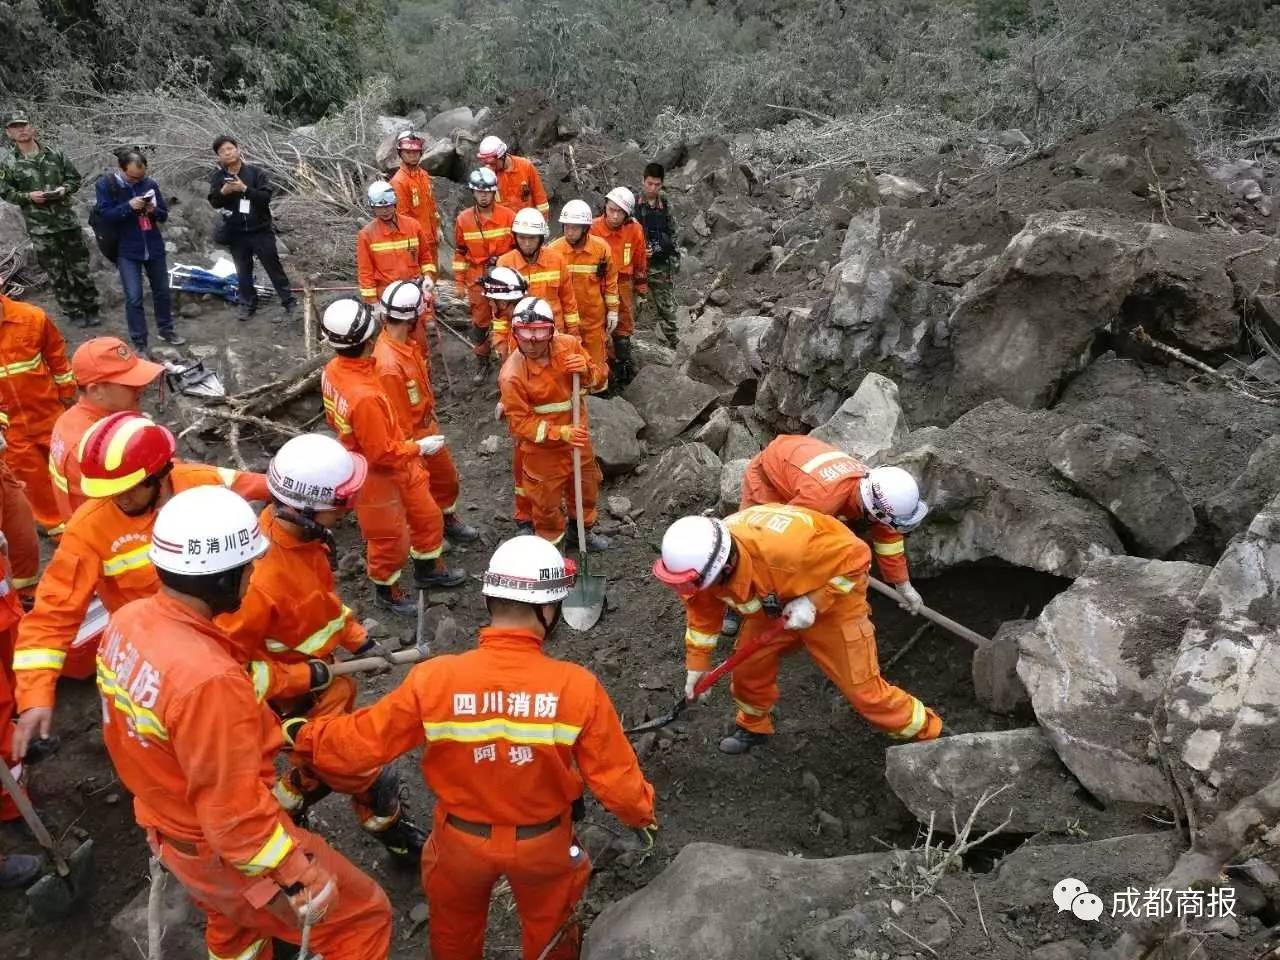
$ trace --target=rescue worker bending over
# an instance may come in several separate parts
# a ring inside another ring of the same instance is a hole
[[[19,789],[25,792],[26,774],[22,756],[13,751],[14,726],[13,722],[16,706],[14,675],[12,665],[17,628],[23,613],[17,590],[12,586],[6,538],[0,534],[0,762],[8,768]],[[23,886],[38,873],[42,865],[41,857],[21,855],[0,856],[0,888]],[[0,823],[16,821],[20,818],[20,811],[8,791],[0,789]]]
[[[498,202],[512,209],[535,208],[545,217],[549,215],[550,208],[547,195],[535,166],[529,159],[511,154],[505,142],[492,134],[483,138],[478,147],[476,159],[495,173],[498,184]]]
[[[477,960],[481,959],[492,886],[505,875],[520,913],[524,959],[568,960],[578,956],[579,925],[567,922],[588,881],[591,863],[573,831],[571,808],[587,786],[622,823],[640,830],[643,844],[651,847],[656,831],[653,788],[644,777],[610,700],[600,682],[582,666],[551,658],[543,650],[559,622],[560,606],[574,578],[573,566],[552,546],[538,537],[519,536],[500,544],[490,560],[482,588],[491,623],[479,631],[478,647],[463,654],[439,656],[414,666],[403,683],[381,700],[348,716],[289,721],[285,729],[298,755],[321,772],[364,769],[422,746],[422,775],[436,799],[433,828],[422,861],[423,886],[431,909],[430,946],[433,960]],[[565,931],[553,949],[549,946],[563,926]]]
[[[611,545],[609,539],[591,530],[597,518],[596,506],[602,474],[591,449],[585,395],[579,392],[580,426],[573,426],[573,378],[576,373],[584,384],[599,375],[578,338],[556,332],[550,308],[541,299],[527,298],[517,306],[511,323],[518,348],[506,361],[499,375],[501,401],[521,468],[520,487],[529,501],[535,533],[557,545],[563,539],[566,526],[566,500],[570,516],[576,516],[573,483],[573,449],[581,449],[583,518],[587,543],[578,545],[580,550],[605,550]]]
[[[493,313],[482,282],[501,256],[515,248],[511,230],[515,215],[513,210],[496,202],[498,183],[493,171],[484,166],[471,172],[468,181],[475,205],[461,211],[455,220],[453,270],[458,293],[467,297],[470,307],[471,325],[469,335],[476,360],[476,369],[473,382],[482,383],[487,376],[491,356],[490,329]]]
[[[910,582],[903,535],[917,527],[928,513],[928,505],[920,499],[918,486],[912,476],[900,467],[878,467],[873,469],[819,439],[802,435],[780,435],[749,462],[743,480],[740,510],[762,503],[789,503],[840,518],[870,540],[880,575],[898,591],[900,607],[915,615],[923,605],[923,598]],[[726,612],[724,635],[734,636],[740,619],[731,608]]]
[[[636,371],[631,346],[631,338],[635,331],[636,297],[648,294],[648,262],[644,230],[632,216],[635,206],[635,195],[625,187],[616,187],[606,195],[605,212],[594,220],[590,233],[609,243],[618,272],[619,319],[612,333],[611,354],[613,358],[611,380],[620,387],[625,387],[634,377]]]
[[[333,568],[337,558],[331,529],[348,512],[367,476],[367,462],[326,435],[308,434],[290,439],[271,461],[267,478],[273,501],[258,519],[270,549],[255,565],[248,591],[237,611],[217,617],[214,623],[229,636],[233,655],[248,666],[257,699],[266,701],[280,719],[351,713],[356,701],[356,682],[348,676],[333,677],[329,669],[339,646],[356,656],[390,657],[390,652],[372,639],[337,594]],[[273,792],[282,807],[304,825],[309,807],[333,790],[350,795],[360,825],[397,858],[416,863],[426,836],[401,810],[399,778],[393,768],[371,769],[340,777],[322,778],[297,763],[276,782]]]
[[[382,607],[404,617],[416,617],[416,605],[399,584],[405,560],[412,557],[416,589],[458,587],[467,580],[465,570],[446,568],[440,559],[443,547],[444,523],[442,513],[432,497],[424,457],[441,450],[446,439],[438,434],[411,441],[409,425],[398,420],[372,357],[378,325],[372,307],[347,297],[331,303],[322,316],[323,333],[338,355],[325,366],[320,382],[326,418],[346,450],[360,454],[369,462],[369,475],[356,506],[357,521],[366,544],[367,577],[375,584],[375,601]]]
[[[268,549],[250,505],[230,490],[205,486],[177,494],[160,510],[148,552],[162,585],[155,595],[129,603],[114,613],[98,659],[98,685],[103,699],[103,739],[120,780],[134,797],[134,815],[152,850],[207,916],[205,936],[210,958],[259,958],[272,956],[271,938],[299,944],[303,923],[311,923],[309,948],[334,960],[383,960],[388,954],[392,924],[391,908],[382,888],[319,838],[291,822],[271,793],[274,756],[282,745],[276,718],[257,698],[247,673],[228,650],[230,642],[212,618],[236,612],[248,588],[253,564]]]
[[[72,648],[95,594],[111,614],[129,601],[153,595],[160,585],[150,559],[149,546],[157,511],[176,494],[200,486],[229,487],[244,498],[265,501],[269,496],[264,475],[175,461],[175,438],[168,429],[132,412],[119,412],[97,422],[83,435],[78,456],[82,473],[81,488],[89,500],[75,511],[37,587],[34,610],[21,621],[14,660],[19,716],[14,748],[20,758],[32,739],[47,737],[51,731],[57,679],[68,663],[85,656],[85,648]]]
[[[721,519],[697,516],[680,518],[668,528],[652,572],[682,598],[686,613],[686,696],[692,698],[694,686],[709,668],[726,603],[744,616],[739,644],[746,644],[780,618],[790,636],[776,640],[743,662],[732,674],[731,692],[738,707],[735,732],[720,742],[720,751],[737,755],[765,742],[774,731],[771,710],[778,697],[777,676],[780,657],[802,646],[851,704],[871,724],[897,740],[929,740],[940,736],[942,720],[918,699],[881,678],[866,594],[871,551],[837,519],[800,507],[766,503]]]
[[[561,332],[580,337],[580,320],[569,266],[564,257],[546,244],[549,228],[543,215],[537,210],[526,208],[517,213],[512,229],[515,240],[515,249],[499,258],[498,265],[513,269],[527,280],[528,296],[544,299],[552,309],[556,327]],[[504,318],[495,318],[492,330],[495,350],[503,361],[513,351],[514,345],[510,329]]]
[[[563,232],[561,237],[551,243],[547,249],[560,255],[568,267],[578,308],[580,336],[595,365],[602,371],[600,378],[588,385],[592,392],[602,392],[607,386],[607,339],[617,326],[619,318],[618,270],[608,243],[588,233],[592,222],[591,209],[585,201],[574,199],[564,204],[559,217]]]

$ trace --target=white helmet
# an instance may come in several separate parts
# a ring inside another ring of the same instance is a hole
[[[606,200],[612,202],[618,206],[629,216],[633,214],[635,203],[635,198],[633,192],[627,188],[622,186],[613,188],[606,196]]]
[[[864,509],[873,518],[902,532],[907,532],[919,525],[928,513],[928,504],[920,499],[918,486],[914,478],[904,469],[893,466],[874,468],[859,481],[859,491]]]
[[[498,184],[496,176],[490,168],[483,166],[471,171],[468,178],[468,186],[472,191],[481,192],[498,192]]]
[[[687,516],[674,521],[663,535],[660,558],[653,563],[653,573],[661,581],[672,587],[699,590],[711,586],[722,573],[730,555],[732,540],[727,526],[722,519],[702,516]]]
[[[219,485],[203,485],[177,493],[161,508],[155,520],[149,552],[150,560],[156,568],[170,573],[201,576],[217,574],[241,567],[261,556],[268,549],[268,541],[261,535],[257,517],[248,503],[236,493]]]
[[[515,269],[500,265],[496,265],[486,271],[482,278],[481,285],[483,294],[487,299],[501,301],[521,300],[526,296],[528,288],[527,280]]]
[[[408,281],[396,281],[387,286],[379,299],[384,312],[389,319],[402,322],[412,322],[418,318],[426,303],[423,287],[427,286],[429,278],[424,277],[421,286],[418,282]]]
[[[483,163],[500,160],[508,154],[508,148],[505,142],[495,135],[488,135],[481,140],[476,155],[477,159]]]
[[[371,207],[379,207],[396,206],[398,201],[394,190],[390,183],[380,180],[369,185],[367,192],[368,202]]]
[[[574,199],[565,203],[561,210],[558,221],[562,224],[582,225],[589,226],[593,223],[593,215],[590,207],[584,200]]]
[[[513,325],[518,323],[532,325],[543,324],[554,325],[554,313],[547,301],[541,298],[526,296],[517,303],[512,315],[512,321]]]
[[[332,345],[341,348],[358,346],[371,338],[378,329],[373,309],[370,305],[353,298],[342,298],[335,301],[326,308],[322,317],[321,325],[326,341]]]
[[[270,461],[267,477],[268,488],[276,500],[300,510],[323,511],[347,506],[366,480],[369,465],[363,456],[349,452],[334,437],[313,433],[295,437],[286,442]]]
[[[549,237],[549,229],[543,214],[534,207],[526,207],[517,212],[511,228],[513,234],[537,236],[544,238]]]
[[[482,593],[486,596],[534,604],[558,603],[567,596],[576,574],[576,568],[572,560],[563,557],[554,545],[540,537],[533,535],[520,535],[501,543],[491,557],[483,579]]]

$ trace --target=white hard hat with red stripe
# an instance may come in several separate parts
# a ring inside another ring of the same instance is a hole
[[[677,520],[669,526],[662,539],[661,555],[653,564],[652,571],[655,577],[683,596],[711,586],[722,573],[731,553],[732,539],[726,524],[719,518],[699,516],[686,516]]]
[[[539,236],[545,238],[549,236],[549,230],[544,215],[534,207],[526,207],[517,212],[511,229],[514,234],[522,235]]]
[[[871,517],[902,532],[906,532],[918,526],[929,512],[928,504],[920,499],[919,488],[914,478],[904,469],[892,466],[874,468],[859,481],[859,491],[864,508]]]
[[[347,451],[337,440],[327,435],[312,433],[292,438],[283,445],[270,462],[267,475],[268,488],[274,498],[296,509],[322,511],[348,506],[364,483],[368,472],[367,460],[361,455]]]
[[[591,226],[593,220],[593,215],[590,206],[584,201],[580,199],[572,199],[565,203],[559,215],[559,222],[563,224]]]
[[[190,575],[213,575],[240,567],[263,555],[268,547],[268,541],[262,536],[256,514],[244,499],[226,487],[215,485],[204,485],[176,493],[159,511],[153,528],[149,557],[156,568],[172,573]]]
[[[534,604],[560,603],[567,595],[576,575],[576,567],[573,561],[562,556],[555,546],[543,538],[533,535],[521,535],[501,543],[492,555],[483,578],[482,593],[486,596]]]
[[[494,162],[506,156],[508,152],[508,146],[502,139],[493,135],[488,135],[481,140],[476,155],[478,160],[484,163]]]

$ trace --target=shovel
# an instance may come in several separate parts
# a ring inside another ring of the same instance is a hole
[[[0,783],[13,799],[27,825],[54,864],[56,875],[44,875],[26,890],[26,896],[33,914],[38,922],[51,922],[64,918],[82,905],[90,894],[94,879],[92,839],[83,841],[68,859],[62,856],[53,839],[37,815],[29,800],[17,784],[6,763],[0,760]]]
[[[598,622],[604,608],[606,580],[604,576],[589,574],[589,553],[586,542],[582,489],[582,459],[581,450],[575,447],[572,454],[573,459],[574,490],[577,530],[581,568],[574,585],[562,603],[562,614],[565,621],[571,628],[580,631],[587,631]],[[576,429],[580,423],[580,375],[574,372],[572,390],[572,425]]]
[[[737,666],[774,640],[784,629],[783,623],[774,623],[771,627],[750,641],[739,646],[720,664],[700,678],[695,685],[693,695],[695,700],[703,695],[723,677]],[[664,727],[678,719],[688,706],[690,698],[682,696],[669,713],[624,730],[627,737]]]

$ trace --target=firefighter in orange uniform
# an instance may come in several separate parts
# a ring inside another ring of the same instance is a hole
[[[356,656],[391,656],[366,630],[337,595],[333,569],[337,549],[330,531],[355,500],[367,476],[367,462],[326,435],[308,434],[290,439],[271,460],[267,478],[273,501],[258,519],[270,549],[256,564],[240,609],[216,617],[214,624],[228,636],[233,657],[248,665],[256,697],[282,719],[351,713],[355,706],[356,684],[352,677],[331,675],[334,652],[339,646]],[[279,803],[299,823],[305,823],[309,807],[334,789],[349,795],[361,827],[386,847],[395,858],[416,864],[426,836],[401,809],[399,778],[392,767],[374,768],[339,777],[320,778],[304,765],[294,764],[272,789]]]
[[[54,424],[65,408],[73,403],[75,391],[74,378],[66,357],[64,340],[54,323],[40,308],[0,295],[0,405],[9,420],[4,429],[7,448],[3,457],[20,481],[26,485],[26,494],[38,523],[52,536],[60,534],[62,526],[48,471],[50,438]]]
[[[940,736],[942,720],[914,696],[886,682],[880,674],[866,594],[870,561],[869,547],[835,518],[796,506],[766,503],[721,519],[698,516],[680,518],[664,533],[661,555],[652,568],[655,576],[680,596],[686,610],[686,696],[692,698],[695,684],[709,668],[726,603],[744,616],[739,644],[749,643],[779,617],[789,635],[756,653],[733,670],[731,690],[738,707],[735,732],[720,742],[720,751],[739,755],[767,741],[774,729],[770,711],[778,697],[777,676],[780,657],[802,646],[858,712],[876,728],[899,740],[929,740]]]
[[[482,139],[477,151],[476,160],[493,171],[498,181],[498,202],[514,210],[530,207],[537,209],[544,217],[549,216],[549,201],[539,175],[532,162],[526,158],[510,154],[507,145],[500,138],[490,135]]]
[[[376,216],[357,233],[356,254],[359,295],[366,303],[374,304],[387,285],[398,280],[416,280],[422,277],[434,277],[436,270],[434,235],[428,235],[421,223],[412,217],[397,213],[397,195],[392,186],[384,181],[375,181],[368,189],[368,201]]]
[[[139,411],[142,394],[165,371],[161,365],[141,358],[127,345],[117,337],[98,337],[83,343],[72,356],[71,367],[79,393],[76,403],[60,415],[53,428],[48,465],[61,520],[65,522],[87,498],[80,488],[80,470],[77,453],[81,439],[92,424],[114,412]]]
[[[599,681],[582,666],[550,658],[543,649],[558,623],[560,604],[573,580],[573,568],[552,545],[537,537],[519,536],[500,544],[491,559],[482,586],[491,623],[480,630],[478,647],[463,654],[439,656],[413,667],[404,683],[381,700],[348,716],[289,722],[284,730],[296,753],[322,771],[360,769],[422,747],[422,772],[436,800],[433,829],[422,860],[423,886],[431,908],[430,951],[435,960],[481,960],[492,886],[505,875],[513,891],[521,920],[523,957],[565,960],[579,956],[579,929],[570,917],[589,879],[590,859],[574,835],[571,810],[586,785],[621,822],[637,830],[642,845],[651,847],[657,831],[653,787],[646,781],[609,698]]]
[[[530,501],[534,532],[557,545],[566,533],[566,508],[571,517],[576,506],[573,488],[573,449],[582,451],[582,496],[587,543],[578,545],[581,550],[606,550],[610,545],[608,538],[591,530],[597,516],[596,506],[602,474],[591,448],[584,392],[580,397],[580,426],[573,426],[572,380],[576,373],[585,384],[600,376],[578,338],[556,332],[550,307],[542,300],[530,297],[518,304],[511,322],[518,348],[507,360],[498,376],[501,402],[521,465],[521,488]]]
[[[524,277],[528,286],[528,296],[544,300],[552,309],[557,330],[580,339],[580,320],[569,266],[564,257],[550,248],[546,241],[549,236],[549,228],[542,214],[530,207],[517,212],[512,229],[515,240],[515,249],[499,258],[498,264],[513,269]],[[495,318],[492,329],[495,350],[503,361],[516,346],[506,318]]]
[[[121,782],[134,797],[134,815],[152,850],[207,916],[205,936],[210,959],[271,957],[272,937],[298,945],[304,925],[310,925],[309,948],[335,960],[385,960],[393,926],[390,906],[384,890],[319,837],[293,824],[271,793],[274,757],[281,744],[276,718],[256,697],[246,670],[228,653],[229,640],[212,619],[236,611],[248,588],[253,563],[269,548],[250,505],[228,489],[204,486],[176,494],[159,512],[148,551],[161,585],[154,595],[133,601],[114,613],[98,658],[97,677],[103,703],[103,740]]]
[[[874,552],[876,564],[884,580],[897,589],[900,605],[914,616],[923,605],[923,598],[910,582],[903,535],[918,526],[928,513],[928,505],[920,499],[918,486],[910,474],[898,467],[871,468],[817,438],[803,435],[780,435],[749,462],[743,481],[740,510],[762,503],[788,503],[838,517],[856,528],[865,527]],[[736,633],[735,613],[731,610],[726,614],[726,636]]]
[[[17,627],[23,612],[17,591],[11,580],[8,558],[8,544],[0,535],[0,763],[4,763],[21,789],[24,785],[25,775],[22,757],[13,750],[14,720],[16,709],[15,681],[12,667]],[[7,886],[6,879],[23,872],[34,860],[38,869],[39,858],[15,857],[12,861],[0,858],[0,887]],[[0,789],[0,822],[16,820],[20,816],[18,808],[6,791]]]
[[[550,250],[560,255],[566,261],[571,276],[578,310],[582,341],[593,361],[602,371],[601,378],[589,385],[592,392],[602,392],[607,386],[607,340],[619,322],[618,270],[607,242],[588,233],[592,223],[591,210],[585,201],[574,199],[564,204],[559,218],[563,228],[563,235],[548,246]]]
[[[435,260],[436,244],[440,229],[438,212],[429,173],[420,165],[425,144],[421,135],[412,130],[404,130],[397,136],[396,149],[402,164],[389,181],[397,195],[397,215],[408,216],[419,222],[431,243],[432,259]]]
[[[491,301],[493,316],[502,320],[509,329],[511,317],[517,304],[527,297],[528,285],[523,276],[510,267],[496,266],[486,271],[482,284],[485,298]],[[523,476],[518,443],[513,456],[513,518],[520,533],[533,534],[532,506],[523,487]],[[500,400],[495,408],[495,420],[502,420],[506,412]]]
[[[438,452],[446,443],[442,434],[410,440],[409,427],[396,416],[373,357],[378,326],[372,307],[347,297],[334,302],[325,310],[322,321],[325,337],[338,355],[324,367],[321,384],[325,416],[344,447],[367,458],[370,473],[356,505],[357,520],[366,545],[366,565],[378,605],[399,616],[416,617],[416,605],[399,583],[405,559],[413,558],[415,586],[419,590],[459,586],[467,580],[465,570],[446,568],[440,559],[443,548],[444,519],[432,496],[424,458]]]
[[[415,335],[425,320],[426,301],[419,285],[411,282],[396,282],[383,291],[381,302],[385,323],[374,347],[373,359],[397,418],[408,427],[408,436],[412,441],[440,435],[441,431],[435,415],[435,401],[427,359]],[[423,457],[428,473],[431,495],[444,516],[444,535],[453,544],[467,544],[479,540],[479,531],[462,521],[456,513],[460,489],[458,475],[447,445]]]
[[[485,166],[471,172],[468,182],[475,205],[460,212],[455,221],[453,271],[459,294],[464,292],[469,301],[472,324],[469,331],[477,366],[475,383],[482,382],[487,374],[491,352],[490,327],[493,317],[489,298],[485,294],[482,281],[487,272],[497,264],[499,258],[515,248],[511,229],[516,214],[511,209],[496,202],[498,186],[495,174]]]
[[[35,518],[23,484],[17,478],[7,463],[0,457],[0,532],[7,544],[8,560],[8,572],[12,579],[12,585],[24,607],[29,608],[39,579],[40,555],[40,544]],[[0,455],[4,452],[5,436],[0,430]],[[6,415],[0,411],[0,426],[7,420]]]
[[[605,240],[611,248],[619,274],[619,319],[612,333],[613,381],[624,388],[634,378],[635,368],[630,339],[634,333],[636,309],[635,297],[647,295],[648,256],[643,228],[632,216],[635,205],[634,193],[625,187],[616,187],[606,195],[605,213],[593,221],[591,233]]]
[[[95,594],[112,614],[129,601],[152,595],[159,586],[148,552],[157,511],[177,493],[199,486],[227,486],[248,499],[267,500],[267,489],[264,475],[174,461],[175,439],[169,430],[137,414],[121,412],[100,420],[87,431],[80,445],[81,488],[90,499],[74,513],[37,588],[34,610],[21,621],[14,660],[19,718],[14,750],[22,757],[31,739],[47,737],[51,731],[58,676],[92,676],[92,668],[82,673],[82,661],[95,657],[96,644],[73,645]]]

